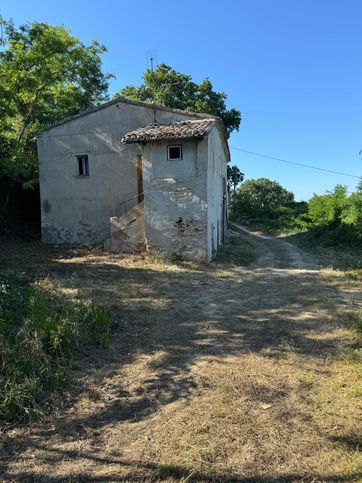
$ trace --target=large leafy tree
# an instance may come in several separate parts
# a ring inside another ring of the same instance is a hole
[[[264,178],[253,180],[248,180],[241,184],[237,192],[237,197],[238,211],[245,214],[268,216],[270,217],[275,216],[280,208],[291,206],[294,202],[294,194],[283,187],[277,182]]]
[[[225,125],[228,135],[234,130],[238,130],[241,120],[241,112],[234,108],[228,110],[225,103],[227,98],[226,94],[222,92],[214,92],[212,82],[207,78],[203,80],[200,84],[195,83],[190,75],[180,73],[165,64],[159,64],[155,70],[147,69],[143,75],[143,83],[138,87],[131,85],[125,87],[114,96],[116,97],[121,96],[126,98],[148,102],[152,102],[174,108],[196,112],[217,115],[222,119]]]
[[[21,182],[26,188],[37,183],[38,175],[34,131],[103,101],[106,97],[109,75],[103,75],[101,68],[101,55],[107,50],[96,41],[87,46],[70,34],[64,26],[52,26],[48,24],[35,22],[26,24],[16,28],[12,21],[6,21],[0,18],[3,34],[0,50],[0,175],[11,179],[10,187],[16,181]],[[9,197],[5,196],[5,206]]]
[[[342,221],[347,224],[354,226],[358,235],[361,240],[362,238],[362,180],[358,185],[356,191],[350,195],[348,202],[347,209],[344,210],[343,215]]]
[[[236,189],[239,184],[243,181],[244,177],[244,173],[242,173],[240,169],[235,165],[233,166],[229,166],[228,164],[227,168],[227,172],[228,188],[229,192],[233,187],[233,194],[235,198],[236,193]]]

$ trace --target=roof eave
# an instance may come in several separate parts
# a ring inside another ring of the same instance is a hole
[[[177,137],[173,137],[153,139],[145,139],[125,140],[124,142],[122,138],[121,143],[126,144],[136,144],[157,143],[161,143],[166,141],[169,142],[174,142],[192,140],[200,140],[204,138],[208,133],[204,133],[206,134],[202,136],[197,136]]]
[[[231,155],[228,143],[228,140],[226,130],[224,123],[221,118],[217,117],[214,118],[217,120],[217,123],[211,125],[209,129],[210,131],[214,125],[216,125],[222,139],[225,151],[226,163],[230,162],[231,160]]]

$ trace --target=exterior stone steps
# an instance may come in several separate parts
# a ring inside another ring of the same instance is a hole
[[[143,201],[134,206],[123,215],[119,217],[110,217],[110,224],[111,238],[105,242],[104,247],[109,250],[115,252],[134,253],[144,251],[146,246],[144,219],[144,203]]]

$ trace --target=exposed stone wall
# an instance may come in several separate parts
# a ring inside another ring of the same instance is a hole
[[[142,202],[133,207],[126,213],[120,217],[110,217],[110,224],[111,238],[104,243],[105,248],[114,252],[135,253],[145,250],[146,246],[145,241],[144,218],[144,203]]]

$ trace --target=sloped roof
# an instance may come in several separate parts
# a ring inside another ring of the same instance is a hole
[[[157,141],[168,140],[195,139],[200,139],[205,136],[216,121],[216,119],[210,118],[208,119],[187,120],[164,124],[160,123],[154,123],[127,133],[124,136],[121,141],[123,143],[137,143]]]
[[[202,118],[215,118],[212,115],[203,113],[197,113],[189,111],[186,111],[174,108],[170,108],[162,105],[138,101],[131,100],[119,97],[110,101],[88,109],[79,113],[65,118],[59,121],[40,130],[36,131],[37,136],[44,132],[56,127],[80,118],[87,115],[98,111],[113,105],[127,104],[137,106],[150,108],[155,110],[159,110],[173,113],[186,115],[191,117]]]
[[[123,104],[127,104],[151,109],[154,111],[163,111],[186,116],[200,120],[210,120],[216,124],[224,142],[224,146],[226,151],[226,155],[230,160],[230,154],[225,128],[221,119],[210,114],[200,113],[196,113],[168,107],[162,105],[154,104],[138,101],[129,100],[121,97],[119,97],[108,102],[79,113],[75,115],[65,118],[54,124],[36,132],[37,138],[45,132],[52,129],[85,116],[109,107],[115,105],[120,106]]]

